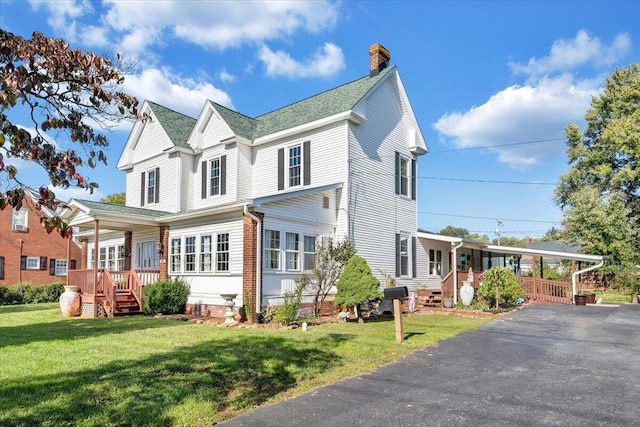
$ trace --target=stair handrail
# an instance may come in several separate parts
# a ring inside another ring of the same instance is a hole
[[[107,317],[114,317],[114,311],[116,303],[116,292],[117,286],[108,270],[105,269],[101,271],[100,279],[103,283],[105,298],[105,303],[111,308],[107,312]]]
[[[130,272],[128,279],[129,281],[129,287],[140,308],[140,311],[144,311],[143,303],[144,291],[144,285],[141,279],[137,273],[137,271],[132,269]]]

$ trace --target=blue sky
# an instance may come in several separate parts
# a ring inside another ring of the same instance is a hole
[[[42,1],[0,0],[0,27],[29,39],[33,31],[67,39],[71,46],[104,54],[120,53],[136,61],[138,72],[126,79],[124,90],[142,99],[148,99],[196,118],[207,98],[250,116],[259,115],[368,74],[368,47],[378,41],[391,52],[391,64],[396,64],[431,153],[419,158],[419,227],[435,232],[449,225],[494,237],[498,219],[502,220],[502,236],[539,237],[552,226],[559,227],[562,214],[552,201],[554,184],[567,168],[563,128],[570,122],[581,124],[592,97],[600,92],[609,73],[640,59],[640,2],[592,1],[483,2],[393,1],[234,2],[194,1]],[[62,198],[98,198],[124,190],[125,174],[114,168],[131,126],[125,123],[109,135],[109,164],[90,171],[88,176],[101,185],[94,196],[75,190],[55,191]],[[37,188],[47,179],[35,166],[20,164],[22,181]],[[33,127],[15,110],[14,122]]]

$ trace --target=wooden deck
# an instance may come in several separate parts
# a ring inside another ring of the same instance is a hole
[[[81,298],[81,316],[93,318],[102,317],[114,317],[120,315],[143,313],[144,309],[143,303],[144,291],[144,286],[158,280],[160,271],[152,270],[138,271],[134,270],[126,271],[111,271],[104,269],[92,270],[69,270],[67,277],[67,283],[78,287]]]

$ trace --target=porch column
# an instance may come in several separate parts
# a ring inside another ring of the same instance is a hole
[[[80,264],[79,268],[82,270],[86,270],[88,267],[87,268],[88,258],[88,240],[87,238],[83,238],[80,240],[81,244],[81,255]]]
[[[163,281],[168,279],[168,266],[167,259],[169,240],[169,226],[160,226],[160,247],[158,252],[159,256],[159,280]]]
[[[127,230],[124,234],[124,270],[129,272],[132,268],[132,232]]]
[[[98,290],[97,286],[98,280],[98,272],[99,250],[99,220],[94,220],[94,248],[93,255],[94,253],[93,272],[94,286],[97,294]]]
[[[243,215],[243,280],[242,284],[243,304],[248,321],[252,323],[257,322],[257,312],[261,309],[257,306],[257,282],[260,281],[260,291],[259,300],[262,301],[262,265],[257,266],[258,253],[262,254],[263,247],[257,247],[257,241],[258,233],[263,237],[263,225],[259,231],[256,222],[251,219],[248,215]],[[264,214],[257,212],[251,212],[252,215],[260,219],[260,223],[263,224]],[[259,267],[259,271],[260,277],[257,277]],[[248,306],[250,313],[246,312]],[[261,242],[263,246],[261,237]]]

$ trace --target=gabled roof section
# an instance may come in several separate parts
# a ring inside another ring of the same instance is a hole
[[[396,66],[392,66],[371,77],[369,75],[281,108],[257,117],[258,125],[252,138],[263,136],[311,122],[350,110],[362,98],[380,81],[386,76],[396,70]]]
[[[215,108],[218,113],[236,135],[249,139],[255,132],[257,125],[257,120],[249,117],[223,106],[212,101],[209,101],[211,105]]]
[[[173,143],[177,147],[189,147],[187,142],[191,132],[197,120],[193,118],[165,107],[151,101],[146,101],[159,122]]]
[[[70,206],[74,206],[84,210],[87,214],[90,212],[96,214],[106,214],[122,216],[123,218],[133,216],[133,217],[153,219],[162,217],[171,214],[168,212],[160,211],[142,208],[125,206],[78,199],[72,199],[69,204]]]

